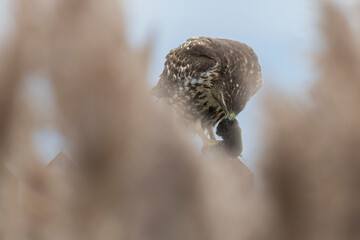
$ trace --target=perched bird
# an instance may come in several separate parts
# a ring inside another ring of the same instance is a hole
[[[169,104],[175,107],[178,113],[180,110],[182,116],[190,123],[200,123],[200,128],[198,132],[203,142],[216,140],[213,130],[214,126],[220,121],[225,118],[232,120],[242,111],[249,100],[257,91],[262,85],[262,79],[261,68],[258,62],[258,59],[252,48],[245,44],[233,40],[204,37],[191,38],[177,48],[171,50],[167,56],[163,71],[158,82],[153,91],[156,96],[161,99],[166,99]],[[205,136],[206,131],[210,139]]]

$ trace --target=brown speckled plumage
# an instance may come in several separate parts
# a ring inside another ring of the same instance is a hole
[[[170,104],[182,111],[185,118],[194,121],[200,120],[203,129],[212,128],[222,119],[229,116],[232,113],[236,115],[243,110],[246,104],[249,100],[262,85],[262,78],[261,69],[256,55],[252,49],[247,45],[233,40],[203,37],[191,38],[177,48],[172,50],[166,57],[166,61],[164,65],[164,70],[157,85],[154,89],[156,95],[160,98],[168,98]]]

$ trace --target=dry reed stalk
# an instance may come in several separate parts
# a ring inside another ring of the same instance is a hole
[[[311,106],[299,105],[295,107],[283,99],[275,100],[269,111],[268,141],[266,177],[268,189],[273,206],[273,223],[269,239],[358,239],[360,235],[360,208],[359,204],[360,196],[357,185],[360,180],[359,176],[360,168],[360,112],[358,106],[360,99],[359,42],[344,15],[339,9],[328,3],[324,3],[322,7],[324,16],[321,27],[324,40],[324,48],[319,57],[317,63],[319,73],[318,78],[311,90],[313,102]]]
[[[323,30],[326,47],[318,60],[319,78],[312,90],[314,105],[294,108],[290,99],[272,99],[268,122],[268,147],[264,177],[267,195],[252,192],[252,175],[240,162],[222,155],[199,156],[194,153],[183,130],[176,125],[167,110],[159,109],[152,104],[145,82],[147,51],[134,52],[126,43],[122,15],[117,1],[71,0],[46,1],[40,0],[19,0],[16,30],[7,52],[0,57],[0,114],[0,130],[8,130],[8,134],[0,135],[1,156],[14,163],[21,176],[19,182],[0,164],[1,189],[7,192],[0,203],[0,238],[10,239],[205,239],[356,239],[359,235],[359,194],[356,190],[359,170],[359,112],[356,107],[359,100],[359,46],[343,14],[330,5],[324,5],[324,21]],[[19,90],[23,77],[39,71],[45,74],[52,83],[57,100],[59,117],[57,124],[73,147],[73,160],[77,166],[65,173],[53,166],[43,168],[29,146],[29,136],[35,127]],[[16,196],[19,185],[21,189],[20,196]],[[22,154],[15,149],[26,149]],[[20,205],[13,204],[19,198]]]

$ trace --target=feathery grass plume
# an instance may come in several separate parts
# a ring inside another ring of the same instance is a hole
[[[20,80],[24,72],[23,50],[24,40],[18,34],[23,31],[19,27],[19,31],[8,37],[8,42],[1,46],[0,59],[0,140],[0,231],[0,238],[9,239],[17,239],[20,230],[19,225],[18,193],[19,189],[18,179],[14,175],[9,169],[8,164],[15,161],[19,166],[20,162],[19,156],[24,156],[23,153],[29,153],[28,142],[24,132],[28,132],[29,122],[24,118],[24,114],[23,102],[16,97],[19,97]],[[20,153],[16,151],[18,147],[22,148]]]
[[[270,106],[267,133],[268,148],[265,157],[268,162],[265,169],[265,181],[272,205],[273,218],[268,239],[360,239],[360,193],[357,186],[360,181],[360,112],[358,106],[360,99],[359,45],[359,41],[344,14],[335,6],[329,3],[322,3],[323,15],[321,28],[323,36],[324,48],[317,59],[318,78],[311,90],[313,102],[312,106],[297,105],[292,101],[281,99],[274,100]]]
[[[124,21],[117,1],[73,0],[46,1],[40,0],[19,0],[16,17],[16,29],[9,45],[0,55],[0,130],[8,130],[8,135],[0,135],[1,159],[14,163],[19,173],[16,180],[1,163],[0,238],[17,239],[214,239],[359,239],[359,171],[360,115],[357,105],[359,101],[359,41],[342,13],[332,5],[324,4],[323,32],[325,47],[317,62],[319,76],[311,91],[314,102],[311,106],[295,105],[294,101],[274,99],[269,112],[267,163],[264,178],[268,196],[261,198],[251,193],[251,173],[237,160],[220,155],[201,157],[194,153],[183,130],[178,128],[167,112],[152,105],[145,81],[146,67],[144,54],[134,53],[125,42]],[[53,84],[59,110],[59,127],[74,149],[73,160],[77,167],[65,174],[61,174],[52,166],[44,169],[32,151],[29,136],[35,128],[28,106],[23,106],[25,101],[18,87],[24,77],[36,71],[44,72]]]
[[[0,132],[2,133],[0,136],[0,144],[1,156],[4,149],[6,141],[5,138],[7,137],[8,131],[11,121],[14,94],[19,76],[18,75],[19,72],[18,67],[18,54],[16,48],[16,44],[8,44],[11,46],[2,46],[1,50],[0,75],[0,117]],[[3,160],[2,156],[0,160]]]
[[[0,214],[1,238],[8,239],[40,239],[45,231],[43,225],[51,208],[51,191],[55,189],[52,183],[52,177],[43,171],[43,167],[38,160],[33,150],[32,141],[32,134],[35,129],[35,125],[30,107],[27,103],[32,100],[26,98],[25,89],[25,80],[28,75],[42,67],[44,51],[46,47],[44,40],[44,25],[41,21],[44,12],[42,6],[43,1],[17,1],[14,13],[15,27],[4,48],[0,57],[1,105],[0,109],[1,119],[1,143],[1,167],[7,173],[1,181],[1,195]]]
[[[15,44],[10,44],[6,48],[2,47],[0,54],[0,133],[1,131],[0,138],[0,238],[8,238],[12,236],[7,234],[6,230],[9,226],[6,222],[14,220],[13,216],[17,210],[12,198],[16,197],[17,184],[12,173],[11,174],[5,165],[7,148],[9,147],[8,140],[9,142],[9,130],[12,120],[15,90],[17,86],[18,74],[17,56]]]
[[[167,112],[154,106],[145,83],[146,66],[144,62],[147,54],[134,53],[126,43],[124,33],[124,23],[117,0],[100,1],[88,0],[75,1],[69,0],[50,1],[36,0],[18,0],[15,29],[9,54],[1,56],[1,92],[1,113],[8,113],[9,119],[1,122],[3,130],[9,127],[9,137],[2,140],[6,144],[6,159],[15,165],[17,182],[11,182],[11,174],[2,174],[9,184],[1,182],[2,187],[6,185],[6,197],[0,203],[0,210],[6,209],[6,214],[0,214],[1,237],[12,239],[163,239],[237,239],[248,236],[252,225],[247,223],[250,218],[244,218],[245,208],[252,205],[247,200],[251,190],[251,174],[239,161],[219,154],[216,158],[197,156],[191,148],[184,130],[177,127]],[[76,162],[76,168],[66,174],[61,174],[52,166],[45,168],[39,162],[31,146],[31,135],[36,129],[31,109],[25,104],[27,100],[17,86],[23,84],[23,79],[35,72],[43,72],[53,84],[58,106],[59,127],[73,149],[72,160]],[[14,99],[13,111],[9,110]],[[10,208],[16,202],[14,209]]]

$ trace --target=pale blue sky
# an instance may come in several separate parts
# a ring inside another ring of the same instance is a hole
[[[299,96],[309,83],[313,73],[310,62],[310,54],[315,47],[317,40],[316,25],[318,10],[314,0],[254,0],[250,1],[238,0],[183,0],[179,1],[159,0],[125,0],[124,9],[128,23],[129,40],[134,47],[142,46],[151,36],[155,36],[155,44],[152,56],[149,77],[149,87],[155,85],[162,70],[164,59],[169,50],[175,48],[188,38],[195,36],[204,36],[228,38],[244,42],[253,47],[258,56],[263,70],[264,82],[264,87],[250,102],[244,111],[240,113],[238,118],[243,131],[244,150],[243,154],[249,166],[253,169],[260,150],[263,137],[261,126],[261,121],[263,112],[260,106],[261,96],[265,89],[273,88]],[[46,161],[50,160],[63,147],[63,143],[52,129],[44,129],[43,132],[34,136],[36,147],[41,153],[42,158]],[[0,0],[0,41],[11,25],[9,19],[9,11],[7,5],[12,0]]]
[[[265,76],[272,76],[272,85],[286,90],[290,89],[296,91],[309,76],[310,69],[306,62],[307,55],[315,39],[314,28],[316,9],[315,0],[271,0],[254,0],[250,1],[238,0],[225,0],[221,1],[211,0],[189,0],[175,1],[155,0],[151,1],[143,0],[126,0],[125,9],[130,22],[129,29],[131,40],[138,45],[145,42],[154,31],[157,40],[152,61],[151,76],[156,78],[150,82],[155,85],[157,75],[160,73],[165,56],[169,50],[176,47],[188,38],[194,36],[204,36],[228,38],[244,42],[252,46],[258,54]]]

